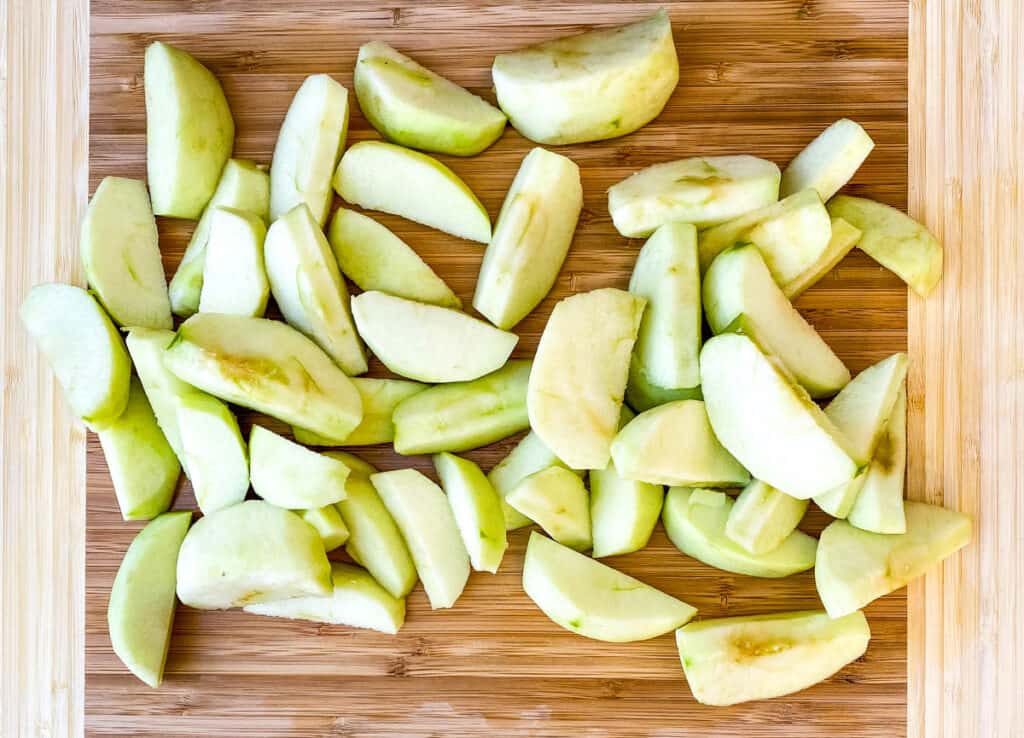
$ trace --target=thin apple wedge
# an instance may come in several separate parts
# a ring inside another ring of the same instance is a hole
[[[828,244],[819,257],[799,274],[780,284],[784,294],[792,301],[820,280],[842,261],[858,242],[862,236],[862,232],[843,219],[834,217],[830,220],[832,236]]]
[[[302,519],[316,529],[323,543],[326,552],[333,551],[346,543],[350,537],[350,532],[339,511],[336,504],[330,504],[320,507],[296,511]]]
[[[507,530],[514,530],[530,524],[530,519],[526,517],[507,504],[505,498],[523,479],[534,473],[553,466],[566,466],[546,445],[535,432],[530,431],[519,442],[512,451],[489,472],[488,478],[500,497]]]
[[[834,122],[805,147],[789,164],[783,172],[779,194],[783,197],[808,189],[817,191],[822,200],[828,200],[850,180],[873,149],[875,144],[864,128],[854,121],[845,118]]]
[[[251,483],[254,491],[269,503],[283,508],[294,509],[315,508],[335,503],[345,498],[346,481],[349,475],[349,468],[338,459],[311,451],[259,425],[252,425],[249,441]]]
[[[758,480],[752,480],[737,497],[726,522],[725,532],[728,538],[754,555],[765,554],[778,548],[793,532],[803,517],[809,504],[807,500],[799,500]]]
[[[847,517],[850,523],[860,529],[883,534],[901,534],[906,532],[906,521],[903,503],[907,452],[906,403],[906,390],[904,385],[900,392],[885,431],[876,449],[855,502]]]
[[[473,569],[495,573],[498,569],[508,545],[505,524],[500,503],[501,499],[479,467],[472,461],[445,452],[434,456],[434,465],[442,484]]]
[[[335,190],[345,201],[364,208],[394,214],[467,240],[488,243],[491,237],[491,223],[487,211],[470,189],[453,171],[439,161],[425,154],[392,144],[376,141],[362,141],[350,147],[339,162],[333,181]]]
[[[211,213],[208,240],[203,261],[203,276],[198,311],[235,314],[260,318],[266,310],[270,289],[264,258],[264,243],[266,236],[266,227],[261,217],[249,212],[218,206]]]
[[[553,466],[525,477],[504,499],[512,508],[539,525],[558,542],[575,550],[584,551],[592,548],[592,539],[589,496],[582,479],[572,471],[559,466]]]
[[[362,400],[363,412],[362,421],[349,435],[341,439],[335,439],[324,437],[298,426],[293,426],[293,435],[299,443],[312,446],[357,446],[390,443],[394,440],[395,434],[393,419],[394,412],[403,401],[429,388],[421,383],[404,380],[361,377],[355,377],[351,380]]]
[[[629,378],[625,395],[625,401],[635,412],[642,412],[667,403],[682,400],[696,399],[700,400],[703,396],[700,386],[686,388],[670,389],[658,386],[650,382],[646,374],[637,362],[631,361]]]
[[[523,587],[529,597],[553,622],[569,631],[596,640],[621,643],[645,640],[659,636],[683,625],[696,614],[695,608],[642,582],[534,532],[530,537],[523,568]]]

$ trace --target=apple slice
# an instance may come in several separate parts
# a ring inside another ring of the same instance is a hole
[[[684,400],[665,404],[644,412],[634,418],[616,435],[610,450],[617,470],[623,478],[657,484],[680,486],[734,487],[748,484],[750,476],[740,463],[719,443],[711,427],[703,402],[699,400]]]
[[[90,287],[116,323],[129,327],[171,328],[172,322],[166,282],[159,249],[157,228],[144,183],[138,180],[107,176],[100,184],[90,202],[81,228],[80,249],[86,276]]]
[[[189,531],[180,549],[177,564],[177,595],[183,604],[200,609],[223,609],[308,595],[326,596],[331,590],[330,565],[319,536],[315,529],[293,513],[259,500],[249,500],[202,517]]]
[[[29,291],[19,310],[21,321],[54,372],[73,412],[95,429],[107,426],[121,415],[128,403],[131,363],[123,341],[110,319],[92,295],[78,287],[62,284],[38,284]]]
[[[749,336],[729,333],[716,336],[705,343],[700,357],[704,402],[714,433],[722,444],[753,476],[800,499],[807,499],[851,480],[857,472],[858,464],[852,459],[847,440],[802,388],[792,383],[778,362],[766,355]]]
[[[229,159],[222,172],[216,189],[194,230],[177,270],[169,284],[169,298],[172,312],[185,318],[198,311],[202,288],[206,249],[208,245],[212,215],[217,206],[246,211],[257,216],[265,222],[269,216],[269,174],[250,160]]]
[[[345,438],[362,420],[361,400],[351,381],[316,344],[284,323],[256,318],[201,312],[181,324],[172,344],[164,352],[164,364],[179,378],[227,401],[265,413],[289,423],[299,424],[323,436]]]
[[[906,532],[906,522],[903,503],[907,445],[906,428],[906,390],[904,385],[901,389],[885,431],[875,451],[854,504],[847,517],[850,523],[860,529],[878,533],[899,534]]]
[[[247,448],[234,415],[223,402],[202,392],[195,391],[177,399],[175,404],[177,425],[185,461],[198,506],[205,515],[243,501],[249,488],[249,469]]]
[[[472,380],[494,371],[504,365],[519,339],[515,334],[497,329],[460,311],[412,301],[372,290],[352,298],[352,311],[359,333],[376,356],[393,372],[412,379],[432,383],[458,382]]]
[[[582,551],[592,548],[592,539],[589,496],[582,480],[577,474],[560,466],[553,466],[530,475],[521,481],[505,498],[511,507],[539,525],[558,542],[571,548]]]
[[[632,409],[638,412],[642,412],[667,403],[681,400],[696,399],[700,400],[703,396],[699,386],[675,389],[664,388],[651,383],[640,365],[632,361],[630,367],[630,373],[625,396],[625,400]]]
[[[364,570],[345,563],[331,562],[333,591],[325,596],[302,596],[276,601],[245,605],[243,609],[247,612],[260,615],[349,626],[374,630],[389,634],[397,634],[404,623],[406,608],[404,598],[393,597]]]
[[[861,238],[862,232],[841,218],[831,218],[831,238],[828,244],[817,259],[806,267],[801,273],[790,278],[780,285],[787,298],[794,300],[801,294],[820,280],[836,266],[837,266]]]
[[[833,521],[821,534],[815,576],[818,594],[830,616],[838,618],[862,608],[874,600],[902,587],[967,544],[972,536],[972,521],[966,515],[937,506],[907,500],[904,504],[906,530],[904,534],[888,535],[863,531],[842,520]]]
[[[470,571],[469,556],[462,542],[454,517],[441,488],[413,468],[373,474],[370,479],[405,539],[430,603],[432,609],[449,608],[453,606],[465,587]]]
[[[346,551],[354,560],[369,571],[373,576],[393,597],[402,598],[410,592],[417,580],[416,569],[406,544],[398,527],[369,479],[378,470],[354,455],[338,451],[332,451],[325,454],[343,462],[351,469],[346,484],[346,497],[336,505],[349,532]]]
[[[334,458],[311,451],[259,425],[252,425],[249,441],[251,482],[254,491],[269,503],[283,508],[300,509],[315,508],[335,503],[345,498],[345,490],[349,469],[344,463]]]
[[[467,185],[451,170],[439,161],[423,153],[380,141],[362,141],[350,147],[339,162],[333,181],[335,190],[347,202],[369,209],[391,213],[465,239],[486,243],[491,239],[491,223],[487,211]]]
[[[815,330],[792,305],[772,278],[758,249],[751,244],[729,248],[717,257],[705,274],[703,286],[704,306],[708,322],[715,334],[730,330],[737,319],[742,318],[743,330],[780,360],[800,385],[814,397],[831,396],[850,382],[850,372]]]
[[[816,539],[798,530],[792,531],[781,544],[766,553],[754,554],[732,540],[726,533],[727,524],[735,502],[723,492],[698,488],[672,487],[665,498],[662,516],[663,524],[672,543],[682,552],[710,566],[726,571],[762,578],[782,578],[814,568],[817,544]]]
[[[726,522],[725,532],[728,538],[754,555],[765,554],[778,548],[793,532],[803,517],[809,504],[807,500],[799,500],[758,480],[752,480],[737,497]]]
[[[523,588],[536,605],[555,623],[572,632],[597,640],[611,642],[633,642],[657,637],[688,622],[696,612],[695,608],[644,583],[534,532],[530,537],[523,566]]]
[[[780,191],[782,197],[808,189],[815,189],[823,200],[828,200],[850,180],[873,149],[874,141],[858,123],[846,118],[834,122],[805,147],[790,163],[783,172]]]
[[[269,295],[269,284],[264,261],[264,243],[267,228],[260,216],[244,211],[219,206],[214,208],[210,220],[210,233],[203,261],[204,265],[199,311],[226,313],[260,317],[265,312]]]
[[[527,401],[530,425],[550,449],[570,467],[576,469],[604,469],[610,460],[610,446],[618,427],[620,411],[628,376],[630,358],[646,302],[643,298],[618,289],[606,288],[570,296],[560,301],[554,308],[541,337],[530,377]]]
[[[365,215],[340,207],[332,218],[328,238],[341,271],[364,291],[379,291],[416,301],[452,308],[461,308],[461,302],[448,286],[420,257],[414,250],[382,224]]]
[[[504,520],[500,504],[501,499],[479,467],[471,461],[445,452],[433,456],[434,465],[446,495],[473,569],[496,573],[508,545]]]
[[[321,507],[296,511],[302,519],[316,529],[323,543],[325,551],[329,552],[345,544],[349,538],[350,532],[335,504],[329,504]]]
[[[424,67],[381,41],[372,41],[360,47],[354,73],[354,86],[361,110],[372,125],[387,138],[401,145],[455,156],[470,156],[480,153],[500,137],[505,128],[506,118],[502,112],[480,97]]]
[[[146,125],[147,180],[151,190],[155,215],[197,220],[213,195],[225,164],[232,152],[235,129],[231,113],[219,81],[210,71],[187,52],[161,42],[153,42],[145,51],[144,76]]]
[[[650,166],[611,187],[608,192],[610,214],[619,233],[629,238],[647,237],[663,224],[673,221],[691,223],[700,229],[717,224],[777,201],[780,173],[775,163],[747,155],[685,158],[684,159]]]
[[[791,694],[825,680],[865,653],[871,634],[866,618],[859,611],[834,620],[822,611],[803,611],[775,614],[711,619],[689,624],[676,632],[676,640],[687,681],[696,700],[705,705],[725,706]]]
[[[99,430],[98,434],[123,520],[148,520],[167,510],[174,494],[180,471],[178,459],[161,431],[141,384],[136,378],[132,378],[128,402],[120,416],[110,424]]]
[[[367,372],[367,361],[349,310],[349,296],[330,246],[307,206],[302,203],[280,216],[268,229],[264,247],[266,270],[273,296],[286,321],[315,342],[350,376]]]
[[[504,201],[494,233],[481,264],[473,306],[497,327],[508,330],[518,323],[542,301],[554,284],[570,247],[582,206],[582,189],[578,166],[570,159],[538,147],[531,150],[523,160]]]
[[[506,530],[513,530],[529,525],[532,521],[507,504],[505,498],[522,480],[534,473],[555,466],[566,466],[546,445],[535,432],[530,431],[519,442],[512,451],[489,472],[488,479],[501,498],[501,505],[506,525]]]
[[[668,13],[661,10],[647,18],[627,25],[600,29],[543,42],[514,52],[497,55],[492,66],[492,75],[499,104],[514,126],[523,136],[539,143],[566,144],[608,139],[629,134],[652,120],[660,113],[679,81],[679,66]]]
[[[421,383],[403,380],[360,377],[355,377],[351,380],[359,394],[363,404],[363,417],[361,422],[349,435],[342,439],[331,439],[294,425],[292,429],[296,441],[305,445],[318,446],[336,446],[341,445],[352,446],[371,445],[393,442],[395,433],[392,417],[395,409],[405,400],[427,389],[427,385]]]
[[[883,266],[892,271],[923,297],[927,296],[941,279],[943,259],[943,248],[927,229],[895,208],[863,198],[839,195],[829,200],[828,209],[832,217],[841,217],[863,232],[857,246]]]
[[[314,74],[305,79],[293,98],[281,127],[275,146],[270,172],[270,217],[271,223],[301,203],[306,204],[314,220],[321,226],[325,223],[333,197],[331,189],[331,177],[345,144],[349,119],[348,90],[326,74]]]
[[[111,644],[116,655],[131,672],[150,687],[158,687],[162,681],[177,602],[175,595],[178,552],[190,525],[191,512],[184,511],[163,514],[154,519],[132,541],[119,567],[111,589],[107,613],[108,628]]]
[[[512,360],[499,370],[473,381],[436,386],[415,395],[399,404],[393,414],[395,452],[404,455],[464,451],[483,446],[521,431],[529,426],[526,405],[527,384],[531,373],[531,362],[527,360]]]

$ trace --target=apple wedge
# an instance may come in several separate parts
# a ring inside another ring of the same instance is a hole
[[[216,312],[261,317],[266,309],[270,289],[264,261],[264,243],[267,228],[260,216],[244,211],[217,206],[210,217],[210,233],[205,253],[201,294],[198,308],[199,312]]]
[[[360,377],[355,377],[351,380],[362,400],[363,412],[362,421],[349,435],[341,439],[333,439],[321,436],[298,426],[292,428],[295,439],[301,444],[315,446],[357,446],[390,443],[394,440],[395,432],[392,418],[395,410],[403,401],[427,389],[427,385],[421,383],[404,380]]]
[[[286,321],[315,342],[350,376],[367,372],[367,360],[349,311],[349,296],[330,246],[308,207],[301,203],[280,216],[267,231],[264,249],[266,270],[272,294]]]
[[[71,285],[51,283],[37,285],[28,292],[19,310],[19,318],[54,372],[73,412],[91,426],[98,429],[107,426],[121,415],[128,402],[131,371],[131,362],[120,334],[95,298],[85,290]]]
[[[711,619],[689,624],[676,631],[676,641],[686,678],[694,697],[702,704],[724,706],[787,695],[807,688],[828,678],[865,653],[871,636],[866,618],[859,611],[835,620],[822,611],[795,612]]]
[[[327,552],[333,551],[346,543],[349,537],[350,532],[335,504],[330,504],[320,507],[296,511],[302,519],[316,529]]]
[[[850,523],[860,529],[883,534],[901,534],[906,532],[906,522],[903,504],[907,446],[906,415],[906,388],[902,387],[883,435],[867,470],[859,492],[847,518]]]
[[[608,191],[609,212],[619,233],[630,238],[647,237],[663,224],[674,221],[694,224],[699,229],[721,223],[777,201],[780,176],[779,169],[774,163],[748,155],[698,157],[653,165],[612,186]]]
[[[365,215],[340,207],[332,218],[328,235],[329,242],[342,272],[364,291],[379,291],[416,301],[452,308],[461,308],[461,301],[413,249],[383,225]]]
[[[789,164],[783,172],[779,195],[783,197],[808,189],[817,191],[822,200],[828,200],[850,180],[876,145],[866,131],[856,122],[846,118],[835,121],[805,147]]]
[[[967,544],[972,536],[972,521],[966,515],[937,506],[908,501],[904,502],[906,533],[886,535],[861,530],[842,520],[833,521],[821,534],[815,576],[818,594],[830,617],[838,618],[862,608],[877,598],[899,589]]]
[[[331,568],[319,536],[315,529],[293,513],[259,500],[248,500],[203,517],[189,530],[179,552],[177,564],[177,595],[183,604],[200,609],[223,609],[308,595],[325,596],[331,592]]]
[[[570,631],[595,640],[620,643],[646,640],[664,634],[688,622],[696,612],[695,608],[644,583],[534,532],[530,536],[523,567],[523,587],[529,597],[553,622]]]
[[[404,623],[406,608],[404,598],[393,597],[365,571],[348,563],[331,562],[332,592],[324,596],[302,596],[276,601],[245,605],[243,609],[249,613],[266,616],[303,620],[375,630],[389,634],[397,634]]]
[[[618,289],[605,288],[566,297],[555,306],[541,336],[529,382],[527,401],[530,425],[549,448],[572,469],[605,469],[610,459],[610,447],[618,427],[621,407],[628,376],[630,358],[646,302],[643,298]]]
[[[486,250],[479,272],[473,306],[497,327],[508,330],[518,323],[542,301],[554,285],[571,244],[583,202],[579,168],[570,158],[538,148],[531,150],[523,160],[503,204],[492,239]]]
[[[306,204],[313,218],[320,227],[325,223],[333,197],[331,186],[331,178],[345,144],[349,119],[348,90],[326,74],[315,74],[306,78],[293,97],[280,130],[275,146],[270,171],[270,222],[274,221],[300,204]]]
[[[862,232],[841,218],[831,218],[831,237],[828,244],[819,257],[799,274],[790,278],[780,285],[787,298],[793,300],[820,280],[840,263],[861,238]]]
[[[858,464],[852,459],[847,440],[802,388],[791,382],[787,373],[748,336],[729,333],[716,336],[704,344],[701,355],[702,390],[707,413],[715,434],[721,443],[753,476],[800,499],[807,499],[851,480],[858,471]]]
[[[210,71],[187,52],[161,42],[153,42],[145,51],[144,75],[146,127],[147,178],[153,199],[153,211],[156,215],[197,220],[213,195],[225,164],[232,152],[235,128],[231,113],[219,81]]]
[[[344,463],[334,458],[311,451],[259,425],[253,425],[249,436],[250,474],[253,490],[266,501],[279,507],[293,509],[315,508],[335,503],[345,498],[345,490],[349,469]]]
[[[458,156],[470,156],[480,153],[501,136],[506,124],[506,115],[485,100],[424,67],[387,44],[379,41],[373,41],[360,46],[354,73],[354,86],[361,110],[372,125],[388,139],[404,146]]]
[[[497,55],[492,66],[492,75],[499,104],[515,128],[528,139],[545,144],[569,144],[613,138],[631,133],[655,118],[660,113],[679,81],[679,68],[670,20],[666,11],[661,10],[647,18],[627,25],[600,29],[543,42],[514,52]]]
[[[171,328],[172,321],[165,277],[158,245],[158,232],[145,185],[142,181],[117,177],[107,177],[100,183],[89,204],[81,227],[80,249],[86,277],[90,287],[115,322],[122,326],[132,327]]]
[[[403,455],[465,451],[492,443],[527,428],[529,424],[526,407],[527,384],[531,373],[531,362],[527,360],[511,360],[499,370],[473,381],[435,386],[415,395],[400,403],[392,416],[395,428],[394,447],[396,452]]]
[[[439,161],[425,154],[392,144],[376,141],[362,141],[350,147],[339,162],[333,181],[335,190],[347,202],[368,209],[394,214],[467,240],[488,243],[491,237],[491,223],[487,211],[467,185],[451,170]]]
[[[474,462],[445,452],[433,456],[434,465],[446,495],[473,569],[479,571],[497,572],[508,545],[504,519],[500,503],[501,499],[479,467]]]
[[[833,395],[850,382],[850,371],[814,329],[791,304],[773,279],[758,249],[751,244],[729,248],[717,257],[705,274],[703,288],[705,314],[712,331],[717,334],[734,328],[738,319],[742,321],[742,330],[781,361],[799,384],[815,398]]]
[[[362,420],[361,400],[351,381],[316,344],[283,322],[202,312],[190,318],[181,325],[172,343],[164,353],[164,365],[179,378],[224,400],[265,413],[289,423],[299,424],[319,434],[334,438],[345,438]]]
[[[558,542],[576,550],[584,551],[592,548],[592,539],[589,496],[582,479],[572,471],[559,466],[553,466],[525,477],[504,499],[511,507],[539,525]]]
[[[162,514],[153,520],[134,538],[120,564],[111,589],[107,612],[108,629],[113,650],[125,666],[136,676],[150,687],[158,687],[162,681],[176,607],[176,568],[179,550],[189,528],[192,513],[185,511]]]
[[[413,468],[374,474],[369,478],[402,533],[423,584],[432,609],[449,608],[453,606],[465,587],[470,571],[469,556],[463,544],[451,509],[441,488]]]
[[[249,488],[249,469],[247,447],[233,412],[221,401],[198,390],[178,398],[176,405],[176,420],[184,457],[196,501],[203,514],[209,514],[243,501]]]
[[[778,548],[795,530],[803,517],[809,504],[807,500],[799,500],[758,480],[753,480],[743,490],[737,498],[729,514],[725,528],[726,537],[754,555],[765,554]]]
[[[351,298],[352,311],[359,333],[376,356],[392,371],[402,376],[428,383],[462,382],[472,380],[499,369],[507,360],[519,340],[515,334],[497,329],[480,320],[459,311],[404,299],[372,290]]]
[[[711,427],[703,402],[699,400],[682,400],[655,407],[636,416],[619,431],[610,448],[616,471],[625,479],[674,486],[732,487],[746,485],[750,480],[750,476],[740,463],[719,443]]]
[[[519,442],[508,455],[497,464],[488,474],[488,479],[501,498],[501,505],[505,520],[507,530],[514,530],[530,524],[530,519],[526,517],[507,504],[505,498],[522,480],[534,473],[555,466],[566,466],[546,445],[535,432],[530,431]]]

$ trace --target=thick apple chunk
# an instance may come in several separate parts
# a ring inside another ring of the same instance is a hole
[[[906,418],[906,390],[904,386],[901,390],[888,423],[870,464],[864,475],[864,479],[854,504],[847,518],[851,524],[861,529],[878,533],[899,534],[907,532],[903,501],[906,465],[907,441]]]
[[[516,510],[539,525],[558,542],[573,549],[583,551],[592,548],[592,540],[589,496],[582,480],[576,473],[559,466],[554,466],[525,477],[506,497],[506,502]]]
[[[395,436],[393,417],[394,411],[405,400],[427,389],[427,385],[421,383],[403,380],[360,377],[355,377],[351,381],[361,397],[363,408],[362,421],[349,435],[342,439],[327,438],[297,426],[293,426],[293,435],[299,443],[314,446],[355,446],[391,443]]]
[[[479,467],[471,461],[448,453],[442,453],[434,456],[434,465],[440,479],[473,568],[478,571],[496,572],[508,545],[504,519],[500,503],[501,499]]]
[[[738,496],[729,514],[725,530],[727,537],[754,555],[767,553],[779,547],[795,529],[803,517],[809,504],[807,500],[799,500],[758,480],[753,480]]]
[[[267,230],[262,219],[253,213],[217,206],[210,217],[210,233],[205,253],[201,294],[198,308],[200,312],[216,312],[261,317],[266,309],[270,289],[264,261],[264,242]]]
[[[522,480],[534,473],[555,466],[566,466],[546,445],[535,432],[531,431],[520,440],[510,453],[489,472],[488,478],[500,497],[507,530],[514,530],[530,524],[530,520],[506,503],[505,498]]]
[[[790,163],[783,172],[780,191],[782,197],[808,189],[815,189],[823,200],[828,200],[850,180],[874,147],[874,142],[864,129],[854,121],[845,118],[834,122],[805,147]]]
[[[342,462],[334,458],[311,451],[258,425],[253,425],[249,441],[251,479],[253,490],[266,501],[281,508],[300,509],[315,508],[334,503],[344,499],[349,468]]]

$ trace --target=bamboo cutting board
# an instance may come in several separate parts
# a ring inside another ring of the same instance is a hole
[[[454,610],[431,612],[419,586],[409,598],[408,623],[397,637],[339,627],[179,608],[164,685],[154,692],[127,673],[110,650],[105,614],[110,585],[124,551],[141,525],[121,522],[98,443],[90,436],[87,455],[86,638],[86,731],[91,735],[432,736],[862,736],[882,729],[887,737],[906,734],[906,600],[900,591],[867,608],[873,636],[867,655],[829,681],[792,697],[726,708],[702,707],[689,694],[671,635],[636,644],[604,644],[574,636],[550,623],[523,594],[519,581],[527,530],[512,533],[510,549],[499,575],[475,574]],[[849,190],[904,208],[907,200],[907,4],[898,0],[716,1],[668,3],[680,58],[681,80],[664,113],[645,128],[619,140],[558,148],[581,166],[585,203],[572,249],[551,296],[515,330],[522,337],[516,355],[530,356],[554,301],[569,294],[604,286],[625,286],[641,241],[620,238],[608,217],[605,189],[637,169],[656,162],[701,154],[750,153],[784,163],[836,117],[855,117],[878,143]],[[589,27],[626,22],[654,11],[661,3],[416,3],[386,8],[374,2],[255,3],[94,0],[91,11],[89,192],[106,175],[145,177],[145,123],[141,56],[147,43],[160,39],[191,51],[221,78],[237,123],[235,155],[268,164],[280,122],[300,81],[310,73],[327,72],[350,88],[358,45],[373,39],[384,40],[491,101],[489,69],[494,53]],[[854,372],[906,346],[906,288],[899,280],[856,251],[796,304]],[[683,556],[658,529],[648,549],[608,562],[698,607],[701,618],[818,607],[811,573],[773,582],[720,572]],[[483,249],[391,216],[378,218],[411,244],[469,304]],[[533,145],[510,128],[495,146],[473,159],[446,159],[495,217],[520,160]],[[161,219],[161,246],[169,276],[179,260],[193,223]],[[430,473],[429,459],[396,457],[387,447],[373,447],[363,455],[385,470],[411,464]],[[469,454],[487,470],[513,446],[515,438]],[[355,108],[348,142],[378,137]],[[176,499],[175,509],[195,509],[187,482]],[[826,518],[814,512],[804,527],[817,533]]]

